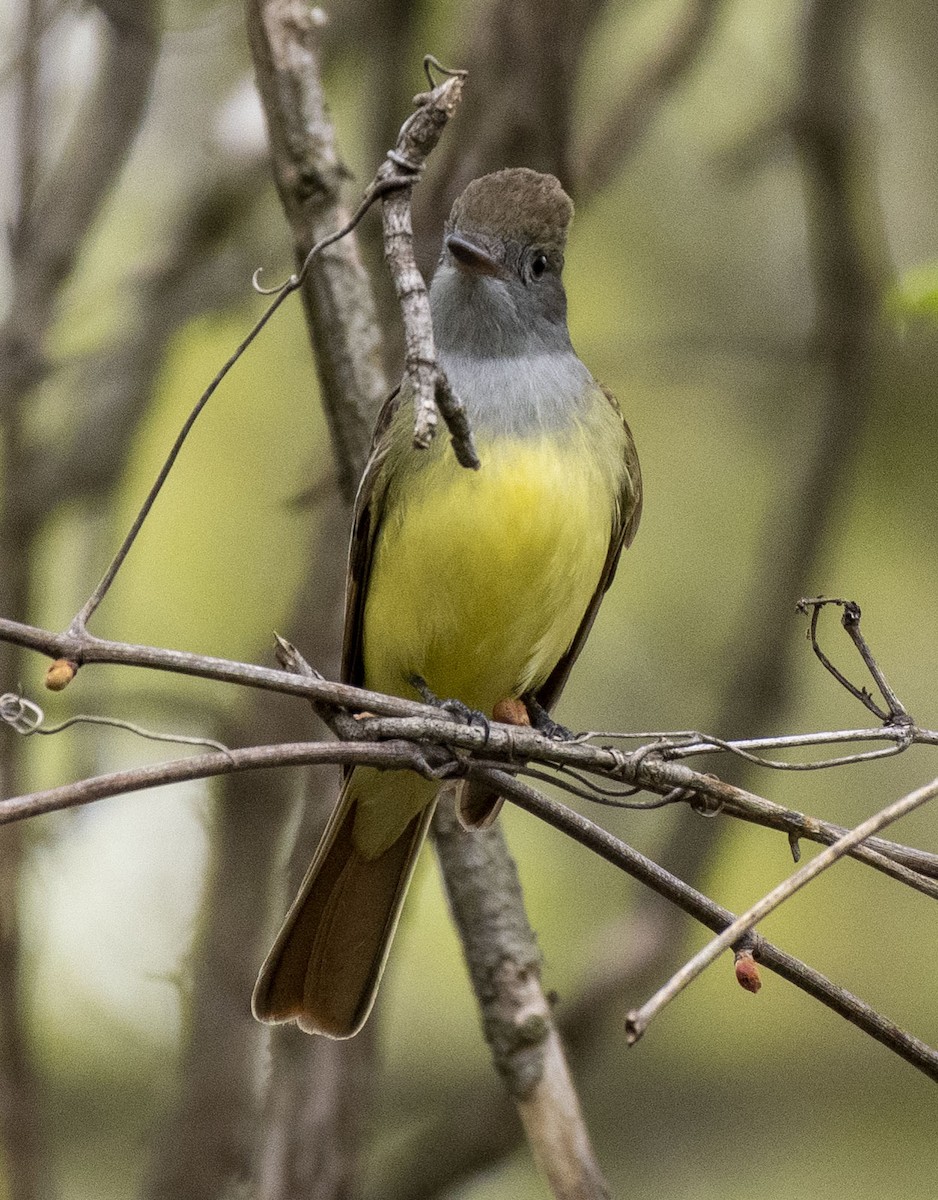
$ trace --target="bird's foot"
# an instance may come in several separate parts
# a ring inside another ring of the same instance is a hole
[[[552,740],[561,741],[570,741],[575,740],[577,735],[566,727],[556,722],[539,702],[533,694],[529,694],[524,697],[524,702],[527,708],[532,727],[538,732]]]
[[[433,707],[450,714],[470,726],[477,725],[483,729],[485,742],[487,742],[490,734],[490,723],[485,714],[478,710],[474,710],[458,699],[441,699],[430,689],[425,679],[418,675],[413,675],[410,681],[425,703]]]

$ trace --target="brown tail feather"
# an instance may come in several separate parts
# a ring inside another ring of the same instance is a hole
[[[435,807],[432,802],[412,819],[398,839],[378,857],[367,859],[354,846],[352,832],[357,804],[345,794],[335,812],[298,895],[263,966],[254,991],[252,1006],[256,1018],[270,1023],[294,1020],[305,1031],[344,1039],[357,1033],[369,1014],[416,861]]]
[[[487,828],[493,824],[499,813],[504,802],[504,798],[487,784],[472,780],[464,780],[459,783],[456,793],[456,806],[457,816],[462,826],[468,830],[479,830]]]

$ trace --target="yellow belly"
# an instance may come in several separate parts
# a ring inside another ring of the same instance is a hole
[[[449,448],[425,463],[390,493],[374,552],[364,616],[363,645],[366,687],[397,694],[415,694],[408,680],[419,674],[440,697],[459,699],[486,714],[503,698],[518,696],[541,685],[570,644],[596,588],[608,552],[615,503],[608,480],[595,468],[582,431],[578,427],[532,439],[504,439],[478,448],[484,466],[477,473],[458,467]]]

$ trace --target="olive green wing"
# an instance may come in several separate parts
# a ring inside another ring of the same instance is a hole
[[[386,490],[385,474],[382,469],[390,447],[390,427],[401,402],[401,389],[399,385],[387,398],[379,412],[373,435],[371,450],[356,497],[348,559],[345,616],[341,669],[342,681],[361,687],[364,678],[362,641],[364,606],[376,535],[380,524]]]
[[[622,550],[630,545],[636,533],[642,511],[642,483],[639,462],[633,438],[618,402],[612,392],[600,384],[601,390],[622,423],[625,435],[623,478],[608,552],[598,584],[572,642],[546,681],[536,692],[536,699],[548,712],[557,701],[573,666],[593,625],[603,597],[613,580]]]

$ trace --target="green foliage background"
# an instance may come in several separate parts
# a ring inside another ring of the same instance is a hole
[[[567,256],[572,335],[582,358],[619,396],[637,438],[646,482],[645,517],[558,713],[569,726],[627,729],[713,728],[772,509],[810,432],[823,385],[804,351],[814,311],[801,176],[789,146],[771,144],[752,170],[732,165],[738,145],[761,137],[792,86],[796,5],[744,0],[728,5],[700,64],[664,107],[634,161],[578,216]],[[617,1195],[931,1200],[935,1193],[933,1084],[773,976],[756,999],[736,988],[727,959],[670,1006],[636,1050],[627,1051],[620,1021],[609,1023],[583,1102]],[[62,1195],[107,1200],[132,1195],[145,1161],[139,1147],[169,1091],[205,854],[204,789],[192,787],[122,799],[36,822],[28,879],[28,935],[32,1029],[47,1085]],[[858,599],[867,636],[894,687],[923,726],[938,727],[938,620],[935,263],[938,258],[938,26],[928,1],[867,5],[858,60],[880,224],[896,280],[882,299],[895,336],[878,357],[875,406],[858,439],[857,467],[841,495],[813,591]],[[272,631],[283,627],[319,517],[293,499],[329,471],[329,448],[298,303],[283,311],[233,373],[202,418],[97,624],[101,634],[269,662]],[[172,7],[170,44],[146,132],[62,306],[55,347],[64,361],[120,333],[133,274],[161,242],[184,183],[219,152],[218,108],[244,133],[247,102],[229,98],[249,73],[237,5]],[[938,921],[927,899],[848,861],[771,917],[763,931],[932,1044],[938,1041]],[[410,1134],[397,1117],[418,1099],[486,1069],[486,1051],[429,855],[409,906],[378,1017],[387,1076],[377,1113],[372,1192]],[[130,519],[184,415],[258,310],[247,274],[227,313],[190,322],[174,339],[116,503],[105,511],[59,513],[35,578],[35,621],[62,627]],[[546,984],[572,996],[598,954],[616,954],[637,889],[611,869],[520,813],[505,819],[546,959]],[[65,695],[44,700],[50,720],[76,710],[106,711],[169,729],[202,729],[241,701],[229,691],[175,679],[89,669]],[[760,774],[753,785],[776,801],[849,825],[938,772],[925,750],[898,759],[819,774]],[[584,124],[605,107],[669,22],[675,4],[614,4],[592,44],[579,111]],[[742,908],[792,870],[785,837],[742,826],[727,831],[704,888],[727,907]],[[777,732],[867,725],[867,717],[812,659],[792,594],[787,609],[761,615],[788,628],[796,664],[795,702]],[[123,733],[97,742],[81,729],[31,747],[36,786],[158,757],[158,750]],[[327,79],[343,151],[360,181],[370,176],[358,55],[339,36]],[[288,268],[287,237],[272,193],[263,203],[236,253],[275,277]],[[460,1193],[476,1200],[543,1195],[524,1152]],[[672,817],[599,811],[588,814],[649,853],[664,845]],[[427,48],[456,55],[470,9],[442,3],[427,7]],[[86,398],[51,384],[36,436],[50,436]],[[934,812],[925,811],[896,830],[897,838],[936,849]],[[858,671],[832,619],[827,635],[853,676]],[[38,697],[43,663],[33,660],[24,686]],[[705,935],[687,923],[687,951]],[[73,46],[64,79],[80,76]],[[419,87],[416,59],[400,68]]]

